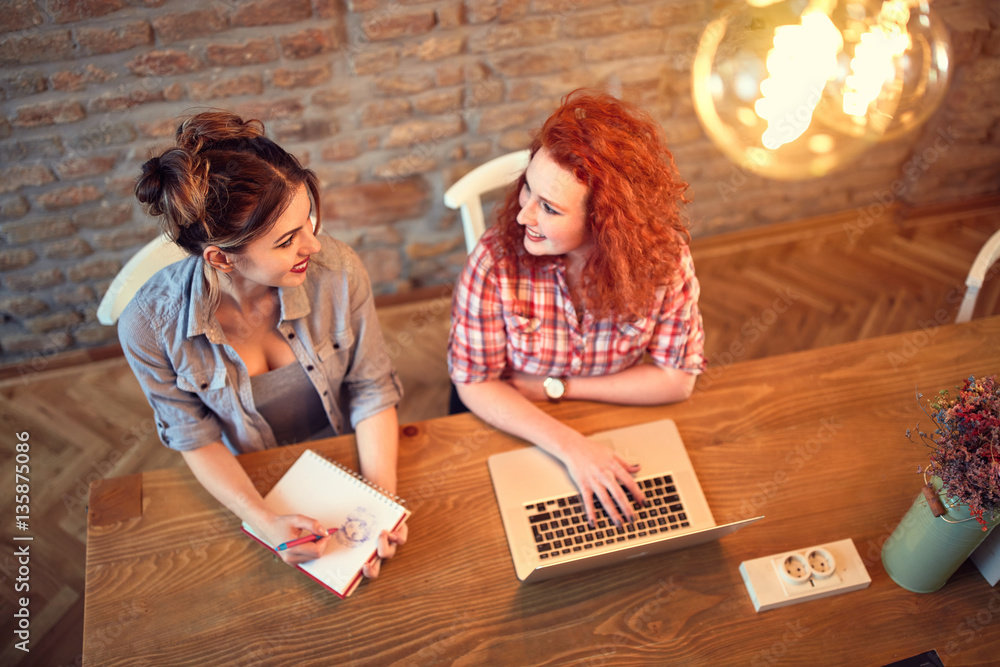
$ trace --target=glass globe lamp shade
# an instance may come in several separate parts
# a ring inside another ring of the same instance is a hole
[[[900,87],[899,100],[894,115],[887,119],[883,140],[895,139],[917,128],[927,121],[942,103],[947,90],[953,65],[950,39],[943,21],[934,13],[925,1],[911,6],[906,31],[910,38],[910,47],[894,61],[897,74],[894,84]]]
[[[889,131],[905,132],[926,118],[932,110],[929,92],[943,97],[941,70],[947,71],[947,49],[941,49],[940,33],[928,11],[909,11],[917,0],[755,0],[729,8],[703,32],[692,68],[694,107],[709,137],[732,160],[751,171],[776,179],[803,179],[821,176],[853,163]],[[910,35],[911,15],[922,29],[919,35]],[[911,44],[928,44],[928,48],[914,49]],[[928,19],[926,27],[919,22],[920,15]],[[928,72],[927,77],[913,74],[918,70]]]

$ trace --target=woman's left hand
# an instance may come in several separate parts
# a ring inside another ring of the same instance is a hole
[[[391,532],[384,530],[381,533],[378,540],[377,552],[374,558],[364,565],[362,570],[363,574],[366,578],[373,579],[379,575],[382,560],[390,558],[394,556],[398,547],[406,543],[408,532],[408,528],[405,521],[397,528]]]
[[[549,399],[545,393],[543,384],[546,378],[543,376],[533,375],[521,372],[512,371],[503,379],[509,384],[514,387],[517,391],[531,401],[545,401]]]

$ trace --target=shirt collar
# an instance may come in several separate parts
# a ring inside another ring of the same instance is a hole
[[[294,288],[279,288],[279,297],[281,304],[282,321],[298,319],[307,316],[311,311],[311,306],[306,287],[306,282]]]
[[[207,287],[204,275],[203,262],[199,259],[194,265],[191,282],[187,337],[192,338],[203,334],[214,344],[224,344],[225,338],[214,312],[209,308]],[[298,319],[307,315],[312,311],[306,288],[305,283],[293,288],[279,288],[279,298],[281,305],[281,321]]]
[[[223,339],[221,328],[214,316],[214,312],[209,310],[207,285],[203,267],[203,260],[198,256],[193,263],[192,272],[190,276],[191,281],[188,312],[188,328],[187,335],[189,339],[204,334],[212,343],[221,343]]]

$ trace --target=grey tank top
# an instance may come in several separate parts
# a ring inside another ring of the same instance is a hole
[[[251,377],[251,387],[256,409],[269,424],[279,445],[286,445],[336,435],[329,423],[321,400],[300,363],[294,362],[283,367]]]

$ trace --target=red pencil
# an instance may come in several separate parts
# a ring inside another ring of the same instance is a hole
[[[277,547],[276,551],[283,551],[289,548],[317,541],[325,537],[324,535],[314,534],[283,543]],[[328,536],[333,534],[337,531],[336,527],[335,529],[328,531]]]

